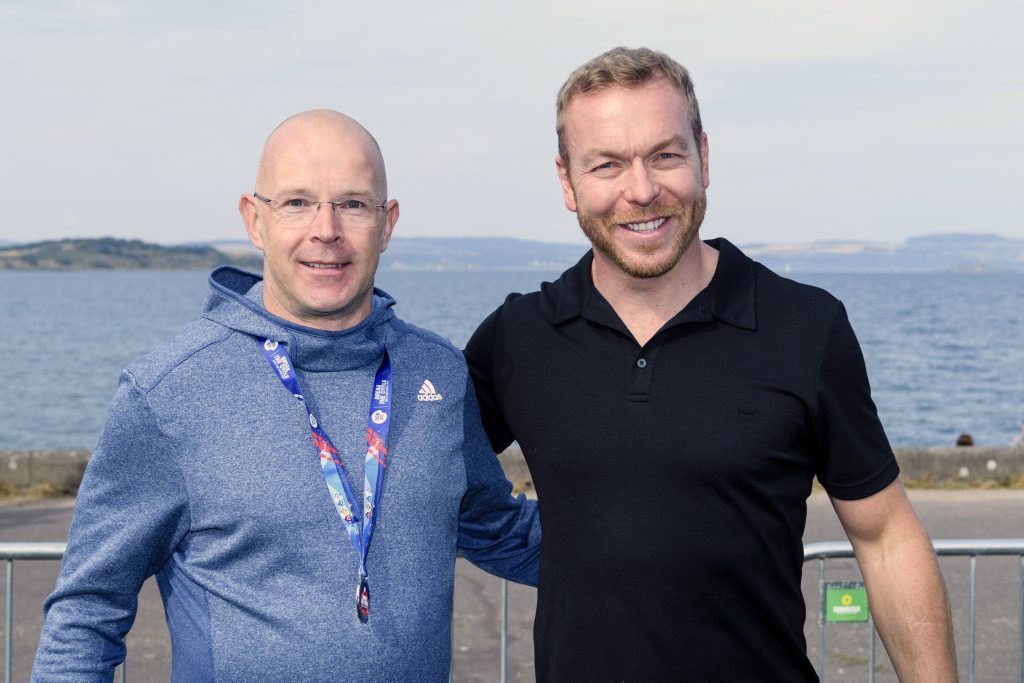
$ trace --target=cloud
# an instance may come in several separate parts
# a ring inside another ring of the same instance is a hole
[[[403,201],[399,235],[489,234],[564,240],[579,239],[574,217],[564,209],[553,170],[555,93],[570,70],[612,45],[646,45],[667,51],[692,69],[713,149],[708,229],[743,242],[768,231],[782,240],[807,237],[900,236],[942,226],[1023,236],[1021,195],[1011,184],[1022,151],[1018,123],[1024,112],[1024,53],[1016,36],[1024,11],[1019,2],[988,1],[983,8],[949,0],[842,3],[637,0],[626,11],[620,2],[417,3],[404,0],[383,6],[317,0],[297,6],[278,2],[197,2],[151,5],[127,2],[43,2],[0,9],[0,102],[5,111],[5,135],[0,137],[0,179],[8,196],[18,197],[0,231],[0,239],[110,234],[169,242],[242,235],[234,203],[249,188],[261,142],[272,127],[295,111],[317,107],[340,108],[365,123],[379,139],[387,157],[393,193]],[[73,207],[74,223],[40,209],[55,197]]]

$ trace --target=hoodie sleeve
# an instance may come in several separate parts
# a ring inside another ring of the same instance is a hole
[[[124,637],[134,622],[139,591],[145,579],[161,570],[188,528],[188,512],[174,445],[162,431],[143,391],[126,370],[110,408],[104,430],[83,479],[56,588],[44,603],[44,623],[31,680],[36,683],[52,681],[111,681],[115,666],[125,658]]]
[[[464,456],[467,481],[467,489],[460,506],[458,546],[466,558],[489,573],[521,583],[536,586],[540,553],[541,530],[537,501],[528,499],[521,493],[517,498],[511,495],[512,486],[505,476],[482,425],[472,381],[467,379],[464,406]]]

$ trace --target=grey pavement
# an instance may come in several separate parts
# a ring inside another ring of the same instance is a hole
[[[979,558],[977,564],[978,590],[976,681],[1016,681],[1019,663],[1019,561],[1015,558]],[[453,678],[457,681],[497,681],[500,673],[501,582],[459,559],[457,567],[453,645]],[[933,538],[1024,538],[1024,490],[973,490],[951,491],[911,490],[911,499]],[[19,561],[14,563],[14,681],[27,681],[41,623],[41,602],[54,584],[58,568],[56,562]],[[133,683],[169,680],[169,644],[159,595],[150,580],[141,594],[138,618],[128,638],[127,680]],[[74,505],[70,498],[27,502],[0,501],[0,541],[64,541]],[[826,626],[826,681],[868,681],[867,660],[869,633],[865,624]],[[532,626],[536,590],[509,584],[509,681],[533,681]],[[953,605],[961,680],[967,680],[967,615],[970,570],[968,558],[942,558],[941,564]],[[825,495],[816,493],[810,498],[805,543],[846,539]],[[817,664],[817,629],[818,589],[816,565],[807,564],[803,584],[809,614],[805,629],[811,661]],[[831,560],[827,565],[828,581],[859,578],[854,560]],[[880,643],[877,648],[876,680],[882,683],[897,680]]]

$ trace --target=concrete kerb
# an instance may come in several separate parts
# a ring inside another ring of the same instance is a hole
[[[929,448],[898,448],[894,450],[904,481],[940,483],[947,482],[998,482],[1024,476],[1024,448],[998,447],[935,447]],[[76,490],[79,485],[91,452],[82,450],[69,451],[0,451],[0,491],[14,492],[49,486],[61,490]],[[519,448],[514,446],[497,456],[506,474],[518,491],[531,492],[533,487],[529,470]]]
[[[91,454],[89,450],[75,450],[73,451],[8,451],[0,452],[0,491],[20,491],[45,486],[53,487],[59,490],[77,490]]]

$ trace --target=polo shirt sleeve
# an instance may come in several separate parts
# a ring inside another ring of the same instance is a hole
[[[496,310],[481,323],[468,342],[464,352],[475,389],[482,421],[494,452],[502,452],[516,439],[505,418],[500,399],[500,389],[497,385],[500,364],[505,362],[504,341],[504,312],[510,301],[518,295],[513,294],[508,297],[503,305]]]
[[[871,398],[868,378],[861,349],[842,304],[837,302],[821,358],[816,385],[817,408],[813,416],[813,441],[816,476],[828,493],[837,499],[854,500],[868,497],[888,486],[898,477],[899,469]]]

